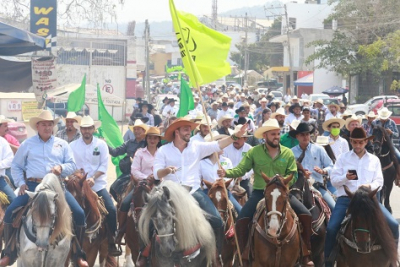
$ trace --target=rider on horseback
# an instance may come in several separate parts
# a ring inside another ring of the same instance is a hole
[[[101,122],[94,122],[90,116],[84,116],[80,123],[74,123],[74,127],[81,132],[81,137],[77,140],[70,143],[70,144],[76,163],[78,169],[83,169],[89,174],[87,180],[92,189],[98,196],[102,198],[108,213],[106,217],[108,228],[108,253],[112,256],[119,256],[123,253],[117,249],[115,242],[115,237],[117,230],[117,226],[116,209],[110,195],[107,191],[107,173],[109,158],[107,144],[103,141],[92,135],[101,124]]]
[[[255,213],[258,202],[264,198],[264,189],[266,184],[261,175],[261,171],[269,177],[279,174],[285,177],[295,174],[297,170],[295,158],[291,150],[279,144],[280,138],[280,128],[277,119],[271,119],[263,123],[262,127],[256,129],[255,138],[265,138],[265,144],[258,145],[249,150],[238,166],[230,170],[218,169],[218,175],[222,177],[235,178],[241,176],[252,169],[254,170],[254,177],[253,192],[247,203],[244,206],[239,214],[236,226],[236,230],[238,237],[239,246],[242,253],[243,261],[248,260],[248,253],[243,253],[244,250],[247,245],[249,230],[249,226]],[[315,266],[310,259],[310,238],[312,233],[311,228],[311,223],[312,219],[311,214],[305,206],[296,198],[290,195],[289,199],[291,207],[293,208],[303,226],[303,230],[302,237],[307,246],[303,251],[303,255],[302,264],[306,266]]]
[[[8,184],[6,180],[5,181],[6,169],[11,168],[11,164],[14,158],[14,154],[8,142],[4,138],[0,138],[0,147],[1,151],[0,156],[0,161],[1,165],[0,170],[0,191],[5,193],[7,196],[9,202],[11,203],[16,197],[12,189]]]
[[[15,184],[19,187],[19,195],[10,205],[7,209],[4,218],[5,226],[4,239],[6,247],[2,252],[2,258],[0,261],[0,266],[12,265],[15,261],[17,257],[15,247],[11,245],[13,237],[15,239],[13,224],[13,211],[21,207],[26,206],[29,200],[26,190],[33,192],[47,173],[51,172],[59,176],[65,177],[73,173],[76,167],[72,152],[67,142],[52,135],[54,126],[59,120],[54,118],[48,110],[44,110],[38,117],[32,117],[29,122],[31,128],[38,132],[38,135],[28,138],[21,146],[18,150],[12,163],[12,174],[15,180]],[[75,234],[78,238],[78,242],[82,245],[85,229],[85,215],[83,210],[69,192],[65,191],[66,200],[71,209],[75,228]],[[80,267],[84,266],[88,266],[85,260],[85,252],[81,251],[76,251],[75,260]],[[27,178],[25,178],[24,171]]]
[[[350,133],[350,141],[353,148],[352,150],[341,155],[337,160],[334,167],[331,172],[331,182],[337,189],[337,194],[338,198],[335,207],[332,212],[330,220],[328,224],[325,245],[325,254],[326,262],[325,266],[329,267],[333,266],[335,255],[330,256],[336,242],[336,237],[342,222],[345,217],[347,208],[350,202],[350,198],[346,194],[343,186],[346,185],[352,192],[356,191],[358,187],[363,186],[370,187],[371,191],[383,186],[383,178],[381,166],[379,159],[374,155],[367,152],[365,148],[368,142],[374,136],[367,137],[365,130],[361,127],[357,127]],[[399,236],[398,223],[380,202],[379,204],[397,243]],[[349,171],[355,170],[356,174]]]

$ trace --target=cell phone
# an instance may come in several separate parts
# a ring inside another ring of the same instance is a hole
[[[352,180],[358,180],[358,178],[357,171],[355,170],[348,170],[348,172],[354,175],[356,175],[356,178]]]

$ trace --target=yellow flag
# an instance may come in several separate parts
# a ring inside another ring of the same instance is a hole
[[[196,17],[190,14],[182,12],[176,10],[173,0],[169,0],[170,10],[173,22],[173,25],[176,33],[182,61],[192,84],[203,85],[217,80],[220,78],[230,74],[231,72],[230,64],[226,61],[229,51],[231,42],[231,38],[207,27],[198,21]]]

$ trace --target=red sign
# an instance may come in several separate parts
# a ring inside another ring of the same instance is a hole
[[[102,89],[104,91],[108,93],[113,94],[114,90],[113,86],[110,84],[105,84]]]

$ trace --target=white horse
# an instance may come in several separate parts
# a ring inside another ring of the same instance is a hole
[[[53,174],[47,174],[33,192],[26,191],[29,196],[33,201],[27,213],[20,230],[18,252],[19,257],[18,262],[18,267],[45,267],[64,266],[69,253],[72,236],[72,218],[71,211],[66,201],[64,191],[58,178]]]

